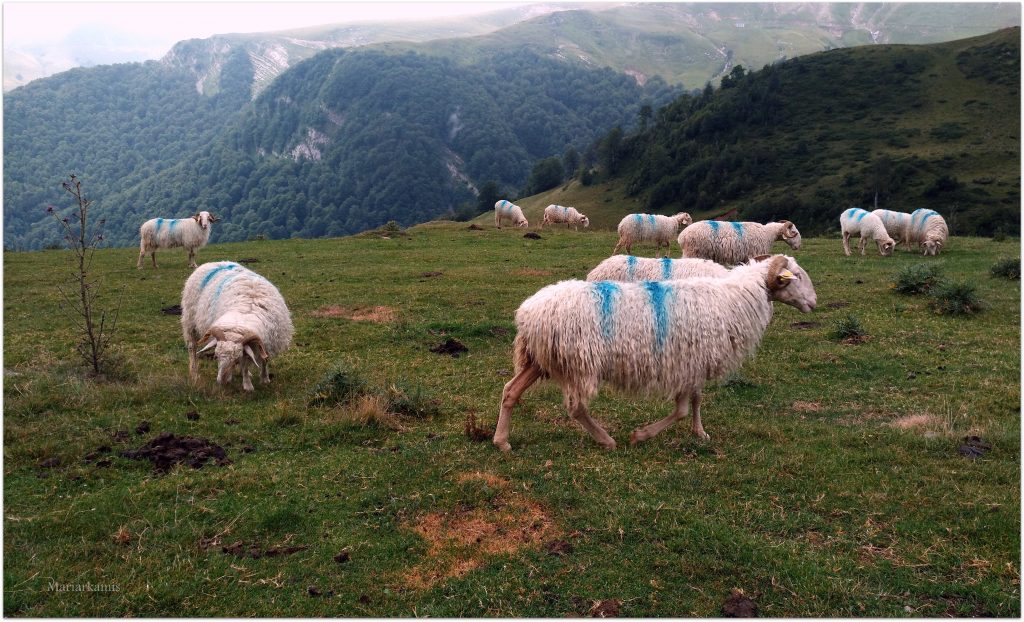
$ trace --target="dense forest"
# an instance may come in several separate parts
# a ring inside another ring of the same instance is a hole
[[[737,65],[719,88],[682,96],[658,112],[653,125],[620,138],[613,129],[604,142],[618,144],[616,160],[629,195],[642,197],[648,210],[669,213],[684,209],[706,218],[738,207],[740,220],[798,219],[803,232],[813,234],[836,228],[836,214],[850,206],[911,211],[924,206],[944,214],[954,234],[983,235],[1020,232],[1020,28],[1013,28],[983,37],[951,43],[922,46],[878,46],[842,49],[810,55],[750,72]]]
[[[132,85],[137,73],[148,81],[124,90],[130,101],[120,104],[118,93],[108,92],[105,106],[124,111],[123,115],[84,114],[70,101],[29,115],[22,111],[41,97],[24,98],[10,114],[19,135],[5,155],[19,164],[5,168],[5,217],[5,243],[8,248],[37,248],[53,239],[35,216],[60,195],[20,190],[47,186],[39,178],[49,174],[57,187],[63,173],[77,171],[108,217],[108,240],[115,245],[135,244],[139,222],[155,215],[179,217],[205,208],[224,218],[215,235],[220,241],[350,234],[394,220],[407,225],[438,217],[474,200],[477,188],[487,185],[509,195],[524,191],[536,161],[563,155],[569,146],[584,149],[609,127],[634,125],[640,108],[665,105],[681,92],[656,78],[639,87],[631,77],[605,69],[588,69],[524,51],[497,56],[469,65],[413,53],[394,54],[330,50],[292,67],[233,116],[228,100],[240,90],[225,89],[209,100],[170,85],[166,104],[154,90],[152,75],[164,76],[158,66],[123,67],[121,80]],[[48,141],[56,145],[74,143],[75,151],[41,152],[31,144],[31,127],[53,125]],[[81,87],[72,99],[92,99],[98,90]],[[32,152],[36,167],[19,161]]]

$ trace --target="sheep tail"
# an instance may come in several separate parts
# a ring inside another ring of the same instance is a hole
[[[529,352],[525,337],[522,333],[517,333],[513,345],[513,362],[516,376],[525,369],[532,367],[537,368],[541,373],[541,378],[548,378],[549,374],[539,366],[533,356]]]

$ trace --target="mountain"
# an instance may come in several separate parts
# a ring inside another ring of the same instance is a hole
[[[749,73],[737,68],[724,81],[720,90],[682,96],[659,112],[650,127],[622,138],[619,159],[620,173],[595,186],[576,185],[520,201],[529,219],[550,203],[572,205],[589,215],[594,226],[612,227],[629,211],[672,213],[686,209],[698,220],[736,211],[728,219],[766,221],[784,218],[796,221],[804,234],[815,235],[838,228],[838,213],[849,207],[879,207],[909,212],[922,207],[938,210],[946,219],[954,235],[1020,234],[1020,28],[1012,28],[976,38],[923,46],[881,45],[833,50],[798,58]]]

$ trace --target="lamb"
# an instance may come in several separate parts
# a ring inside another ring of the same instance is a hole
[[[603,447],[614,450],[616,443],[586,409],[604,381],[628,392],[674,396],[675,409],[667,418],[637,429],[630,436],[631,445],[649,439],[691,411],[693,435],[708,440],[700,419],[701,392],[706,382],[734,371],[755,351],[773,315],[772,301],[777,300],[808,313],[816,307],[816,294],[810,278],[792,258],[778,255],[735,268],[724,278],[702,278],[634,283],[564,281],[545,287],[522,303],[516,313],[517,334],[513,346],[515,374],[503,389],[493,442],[502,452],[512,449],[508,441],[511,412],[524,391],[542,377],[551,379],[561,387],[567,412]]]
[[[629,214],[621,220],[617,228],[619,239],[613,250],[614,254],[623,249],[627,254],[631,253],[632,244],[639,242],[654,242],[656,246],[656,257],[660,257],[661,247],[666,247],[666,253],[669,252],[672,240],[681,228],[693,222],[689,213],[681,212],[673,216],[669,216],[646,214]]]
[[[771,245],[778,240],[783,240],[794,250],[800,250],[802,240],[799,232],[792,222],[785,220],[764,224],[753,222],[724,222],[711,220],[695,223],[683,231],[678,238],[683,257],[700,258],[711,260],[728,266],[740,264],[754,257],[771,253]]]
[[[541,227],[547,224],[565,223],[567,227],[572,224],[577,232],[580,224],[585,228],[589,227],[589,220],[587,216],[579,212],[575,208],[556,205],[552,204],[545,208]]]
[[[199,381],[198,354],[213,348],[218,362],[217,383],[225,387],[231,381],[235,368],[239,366],[244,391],[253,391],[248,366],[250,362],[258,368],[262,367],[261,376],[262,383],[269,383],[269,358],[284,352],[289,346],[294,332],[288,308],[278,289],[264,277],[234,262],[211,262],[198,267],[187,280],[183,290],[181,324],[188,351],[190,380],[194,383]],[[206,343],[198,352],[197,346]]]
[[[880,255],[885,256],[890,256],[896,243],[888,234],[881,218],[860,208],[850,208],[842,213],[840,217],[844,253],[848,256],[851,254],[849,243],[850,237],[855,234],[860,234],[859,250],[862,256],[866,254],[866,244],[869,237],[875,241]]]
[[[696,277],[723,277],[730,273],[728,269],[712,261],[702,259],[640,258],[630,255],[615,255],[604,260],[587,275],[586,281],[623,281],[632,282],[649,280],[653,281],[666,280],[673,280]]]
[[[495,221],[496,227],[500,229],[502,220],[507,219],[511,221],[514,226],[527,228],[529,224],[520,207],[506,200],[502,199],[495,203]]]
[[[153,268],[157,267],[155,256],[157,249],[184,246],[189,252],[189,268],[196,268],[196,251],[207,244],[211,231],[211,224],[220,220],[207,211],[200,211],[190,218],[174,219],[154,218],[143,223],[140,228],[140,252],[136,269],[141,269],[145,254],[152,252]]]
[[[918,244],[924,249],[923,254],[927,256],[936,256],[948,240],[948,227],[942,216],[933,210],[922,208],[911,213],[911,222],[908,228],[908,236],[911,242]]]
[[[895,241],[897,245],[902,242],[909,251],[911,248],[909,230],[911,219],[911,214],[896,211],[881,209],[875,209],[871,213],[881,219],[887,233]]]

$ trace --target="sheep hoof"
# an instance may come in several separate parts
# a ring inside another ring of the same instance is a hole
[[[693,432],[694,436],[703,441],[710,441],[710,436],[703,430]]]
[[[640,438],[637,430],[634,430],[630,436],[630,446],[636,446],[640,442],[647,439]]]
[[[509,452],[511,449],[511,445],[506,441],[499,442],[495,441],[494,444],[501,452]]]
[[[614,440],[605,443],[601,443],[602,447],[608,450],[613,450],[616,448],[616,444]]]

